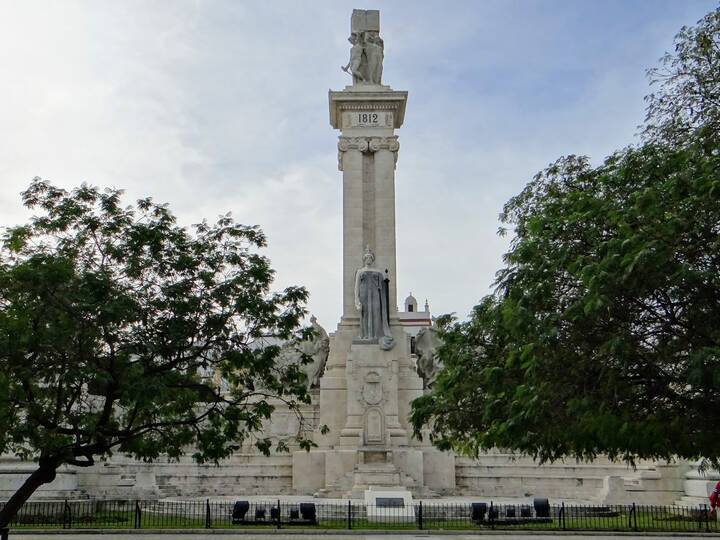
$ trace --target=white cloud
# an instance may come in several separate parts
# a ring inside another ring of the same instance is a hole
[[[130,199],[149,195],[168,203],[184,224],[231,211],[239,222],[260,224],[269,236],[268,253],[278,271],[278,286],[303,283],[311,290],[310,308],[328,329],[333,329],[341,310],[341,177],[336,168],[336,136],[328,124],[327,88],[341,88],[349,81],[339,68],[346,56],[351,1],[293,2],[178,1],[161,2],[7,1],[2,4],[0,39],[0,225],[16,224],[27,216],[17,195],[36,174],[69,188],[83,181],[125,188]],[[495,235],[501,205],[540,169],[563,153],[587,153],[597,159],[629,142],[643,116],[644,72],[670,46],[673,33],[714,7],[714,2],[610,2],[600,5],[570,2],[408,2],[372,2],[365,8],[380,8],[386,49],[385,80],[394,87],[410,91],[397,174],[399,302],[411,290],[421,301],[427,296],[435,313],[455,311],[463,316],[489,288],[507,242]]]

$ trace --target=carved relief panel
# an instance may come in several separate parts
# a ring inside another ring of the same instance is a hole
[[[373,407],[368,410],[365,416],[365,444],[370,445],[382,445],[384,442],[384,414],[379,408]]]

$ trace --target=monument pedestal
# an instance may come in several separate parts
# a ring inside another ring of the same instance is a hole
[[[298,493],[313,493],[360,498],[370,486],[408,489],[419,495],[427,495],[440,491],[432,487],[440,481],[440,487],[447,487],[449,481],[454,485],[454,463],[430,459],[429,463],[442,468],[438,475],[428,474],[432,485],[426,485],[424,463],[426,454],[443,455],[423,442],[412,439],[408,418],[410,402],[422,394],[422,381],[416,372],[410,356],[408,336],[394,320],[391,328],[395,345],[390,351],[381,350],[378,344],[358,342],[359,325],[347,320],[342,321],[332,338],[330,354],[320,388],[320,425],[329,425],[329,434],[315,438],[320,448],[305,455],[294,454],[294,487]]]
[[[347,384],[346,423],[340,435],[339,447],[372,447],[383,449],[408,445],[408,432],[399,420],[398,393],[399,371],[408,369],[403,364],[403,355],[407,352],[404,334],[400,328],[394,335],[395,341],[403,341],[388,351],[380,350],[379,345],[352,343],[346,365],[346,374]]]

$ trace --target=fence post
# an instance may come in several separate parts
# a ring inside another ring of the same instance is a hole
[[[422,530],[423,528],[423,508],[422,501],[419,501],[419,511],[418,515],[419,521],[419,529]]]
[[[566,530],[565,509],[565,507],[564,500],[561,505],[560,513],[561,523],[562,530]]]
[[[348,530],[352,529],[352,504],[350,500],[348,500],[348,507],[347,520]]]
[[[141,517],[142,517],[141,513],[141,508],[139,503],[140,502],[136,500],[135,511],[135,528],[137,529],[141,528]]]
[[[490,504],[488,517],[489,517],[490,524],[492,529],[494,529],[494,521],[495,519],[494,514],[493,503],[491,500]]]
[[[706,531],[706,532],[710,532],[709,521],[709,513],[707,505],[703,504],[703,511],[705,519]]]
[[[277,529],[281,529],[281,503],[279,498],[277,501],[277,517],[276,521],[277,521],[276,525]]]
[[[633,501],[632,505],[632,509],[631,513],[633,521],[632,528],[633,526],[633,530],[637,531],[637,520],[636,505]]]
[[[206,499],[206,509],[205,524],[205,528],[210,530],[211,526],[211,511],[209,501],[209,499]]]
[[[69,506],[68,502],[66,498],[64,502],[63,523],[63,529],[70,529],[72,526],[72,517],[70,505]]]

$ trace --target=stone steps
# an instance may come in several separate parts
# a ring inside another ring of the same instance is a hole
[[[201,468],[192,468],[188,467],[172,469],[163,468],[154,470],[156,476],[172,476],[180,478],[185,477],[205,477],[210,478],[217,477],[221,478],[232,477],[244,477],[253,476],[262,477],[285,476],[292,475],[292,465],[272,466],[255,465],[244,467],[225,467],[217,468],[213,467]]]
[[[585,466],[542,466],[503,464],[505,465],[492,465],[456,466],[456,476],[469,477],[491,477],[495,476],[510,477],[574,477],[602,477],[611,475],[616,476],[632,475],[633,471],[624,467],[620,468],[615,468],[604,466],[589,465]]]
[[[33,502],[60,501],[75,499],[86,499],[87,495],[85,491],[80,489],[64,490],[45,489],[41,491],[39,490],[35,492],[30,496],[29,501]],[[15,494],[15,490],[0,490],[0,501],[7,501],[11,496]]]
[[[179,463],[166,460],[148,463],[134,461],[123,456],[113,457],[112,461],[82,471],[82,484],[91,488],[93,496],[113,498],[157,498],[210,497],[229,495],[252,495],[269,493],[292,494],[292,457],[287,455],[268,456],[240,454],[222,461],[219,466],[208,464],[198,464],[185,456]]]
[[[538,476],[524,476],[504,477],[492,476],[460,477],[456,479],[457,491],[463,495],[474,495],[492,497],[545,497],[559,499],[599,500],[604,483],[604,478],[599,477],[573,478],[565,476],[554,476],[540,475]]]
[[[695,508],[705,506],[709,508],[709,502],[708,498],[702,497],[695,497],[686,495],[677,500],[675,503],[676,506],[691,507]]]
[[[604,456],[600,456],[591,462],[579,462],[573,459],[561,460],[540,465],[530,456],[497,451],[481,455],[476,459],[461,457],[456,458],[456,483],[458,491],[464,494],[497,497],[514,497],[545,496],[556,499],[575,499],[589,501],[602,501],[606,477],[621,477],[623,481],[631,484],[641,474],[654,474],[654,466],[649,463],[639,463],[635,470],[623,462],[613,461]]]
[[[266,456],[257,453],[255,454],[235,454],[230,457],[219,462],[219,468],[224,469],[226,467],[263,464],[264,465],[292,465],[292,456],[287,454]],[[206,465],[198,464],[191,456],[185,455],[176,460],[171,460],[160,458],[150,463],[154,468],[173,467],[209,467],[218,468],[213,465]],[[116,465],[125,466],[142,466],[148,464],[120,455],[115,455],[110,462],[107,462],[107,466],[112,466]]]
[[[595,485],[604,481],[604,477],[597,476],[593,477],[589,476],[581,477],[543,475],[505,475],[501,476],[495,475],[476,475],[463,477],[459,478],[462,482],[458,485],[465,485],[481,483],[486,484],[502,484],[507,482],[538,483],[546,482],[550,483],[576,485],[582,485],[584,484]]]
[[[79,498],[85,496],[85,492],[78,484],[78,477],[75,469],[67,465],[63,465],[57,469],[55,480],[48,484],[41,485],[31,496],[31,500],[60,500],[74,498]],[[0,455],[0,501],[8,500],[16,491],[38,467],[37,463],[30,461],[24,461],[14,456],[8,455]]]
[[[589,462],[578,461],[573,459],[558,460],[540,465],[536,460],[529,456],[519,454],[490,452],[492,453],[482,454],[476,459],[458,456],[456,459],[456,463],[462,466],[468,466],[473,464],[490,466],[496,465],[531,466],[548,468],[559,467],[605,466],[615,468],[627,468],[627,464],[621,461],[613,461],[604,456],[600,456]],[[637,464],[638,469],[645,467],[651,464],[642,462]]]
[[[168,489],[170,488],[183,489],[196,486],[206,486],[206,489],[237,486],[259,486],[263,485],[269,488],[277,487],[292,486],[292,476],[278,477],[274,476],[272,477],[239,477],[232,479],[223,479],[219,481],[211,481],[207,478],[185,478],[181,480],[174,477],[165,478],[159,477],[157,483],[159,489]]]
[[[292,490],[292,473],[290,469],[283,474],[269,475],[225,476],[218,475],[210,476],[168,476],[160,475],[156,476],[158,489],[162,496],[169,497],[192,496],[247,494],[265,494],[269,493],[290,494]]]
[[[158,475],[177,475],[182,476],[186,475],[199,476],[228,476],[273,475],[279,471],[292,471],[292,463],[271,464],[257,463],[252,464],[213,466],[215,465],[190,465],[166,464],[157,466],[153,464],[121,465],[111,465],[105,468],[103,472],[110,473],[115,472],[125,475],[141,472],[151,471]]]

